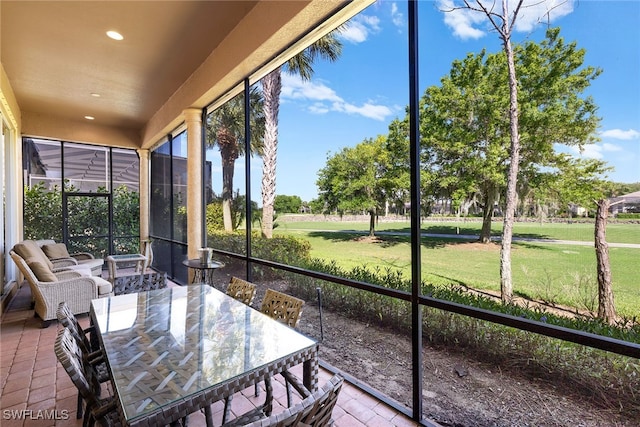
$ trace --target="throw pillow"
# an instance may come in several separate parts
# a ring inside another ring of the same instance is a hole
[[[39,281],[46,282],[53,282],[58,281],[57,277],[51,271],[48,267],[34,258],[30,258],[26,260],[28,266],[34,274]]]
[[[70,256],[64,243],[57,243],[55,244],[42,245],[42,249],[46,256],[50,259],[65,258],[69,258]]]

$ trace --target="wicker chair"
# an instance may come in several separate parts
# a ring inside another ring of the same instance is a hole
[[[95,372],[98,382],[102,383],[110,380],[108,369],[105,362],[103,352],[100,350],[95,337],[95,328],[91,326],[85,329],[80,326],[75,316],[71,311],[65,302],[61,302],[58,307],[57,312],[58,321],[70,332],[82,352],[84,363],[91,365]],[[83,399],[82,394],[78,393],[77,418],[82,418],[83,406]],[[87,338],[87,334],[91,334],[92,339]]]
[[[332,414],[334,408],[337,402],[339,393],[343,384],[344,380],[341,376],[335,375],[321,388],[316,392],[312,394],[292,375],[287,372],[287,381],[294,385],[295,388],[299,390],[304,398],[300,403],[281,412],[270,416],[257,419],[246,417],[235,418],[232,422],[223,425],[223,427],[248,426],[253,427],[276,427],[299,426],[312,427],[329,426],[333,425]]]
[[[29,284],[32,296],[35,302],[35,312],[43,321],[43,327],[47,327],[50,321],[57,318],[56,312],[60,302],[65,301],[73,314],[89,313],[91,300],[112,295],[112,284],[100,277],[85,276],[76,271],[60,271],[52,272],[37,261],[29,262],[24,259],[14,251],[10,251],[11,257]],[[36,271],[41,277],[36,276]]]
[[[267,289],[263,298],[260,311],[265,314],[293,328],[297,327],[301,316],[304,303],[304,301],[295,297],[271,289]]]
[[[293,328],[297,327],[301,317],[304,304],[304,301],[300,299],[272,289],[267,289],[263,298],[260,311],[265,314]],[[288,381],[285,381],[287,394],[287,406],[291,407],[291,388]],[[256,383],[255,395],[257,396],[259,390]],[[283,374],[286,380],[287,376]]]
[[[297,298],[272,289],[267,289],[263,298],[260,311],[265,314],[274,319],[284,323],[291,328],[296,327],[299,322],[304,304],[303,300]],[[231,406],[232,396],[225,399],[225,403],[222,422],[225,423]],[[245,286],[250,289],[252,285],[255,294],[255,285],[242,279],[232,278],[229,286],[231,289],[234,279],[241,283],[233,286]],[[285,380],[288,406],[291,406],[292,395],[290,386],[286,375]],[[259,396],[259,387],[256,382],[254,395]],[[231,295],[228,288],[227,294]]]
[[[67,373],[87,404],[86,410],[84,415],[83,426],[93,426],[96,422],[103,426],[118,426],[122,425],[117,409],[116,402],[112,397],[100,398],[100,390],[101,386],[96,374],[91,365],[87,365],[84,360],[81,350],[68,328],[61,328],[58,333],[54,346],[54,350],[57,358]]]
[[[240,301],[249,306],[253,303],[254,298],[256,294],[256,285],[252,283],[242,279],[235,277],[231,277],[230,282],[225,293],[235,299]]]

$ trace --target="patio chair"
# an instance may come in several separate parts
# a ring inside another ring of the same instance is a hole
[[[100,425],[105,426],[119,426],[123,424],[120,419],[117,409],[116,402],[113,397],[100,398],[100,390],[101,386],[93,368],[85,363],[81,350],[68,328],[62,328],[58,332],[54,346],[54,350],[57,358],[67,373],[87,404],[83,420],[83,426],[93,426],[96,422]]]
[[[69,267],[78,266],[88,268],[93,276],[101,276],[104,260],[100,259],[96,259],[93,255],[87,252],[69,253],[65,243],[56,243],[54,240],[46,239],[34,241],[41,248],[44,253],[56,267]]]
[[[265,314],[283,323],[292,328],[297,327],[301,317],[304,304],[303,300],[269,288],[267,289],[263,298],[260,311]],[[291,407],[291,389],[288,381],[285,381],[287,394],[287,405]],[[259,390],[256,383],[255,395],[258,396]]]
[[[299,322],[304,304],[303,300],[269,288],[267,289],[263,298],[260,311],[268,316],[285,324],[290,327],[296,327]],[[230,409],[232,396],[225,399],[225,403],[223,417],[223,425],[226,421],[226,417]],[[292,395],[290,386],[285,375],[285,380],[287,395],[287,405],[291,406]],[[256,382],[254,394],[259,397],[259,386]],[[249,282],[243,281],[249,284],[256,286]]]
[[[332,413],[337,401],[344,380],[340,375],[335,375],[322,387],[316,392],[312,394],[300,383],[294,375],[287,374],[288,380],[291,383],[300,391],[304,398],[300,403],[279,413],[266,417],[255,419],[252,414],[234,419],[229,423],[223,425],[223,427],[247,426],[254,427],[276,427],[299,426],[312,427],[329,426],[333,425]]]
[[[90,309],[91,300],[112,295],[112,284],[99,277],[88,276],[76,271],[53,271],[42,261],[35,257],[25,259],[12,250],[10,252],[11,257],[29,284],[32,296],[35,302],[35,312],[43,321],[42,327],[47,327],[51,320],[58,318],[56,312],[60,302],[65,301],[73,314],[87,313]]]
[[[260,311],[274,319],[286,324],[286,325],[294,329],[298,325],[302,312],[304,301],[300,299],[272,289],[267,289],[261,304]]]
[[[80,326],[78,321],[65,302],[61,302],[58,307],[57,312],[57,317],[59,321],[71,334],[82,352],[84,363],[90,365],[94,369],[99,383],[103,383],[110,380],[108,369],[101,350],[95,336],[95,328],[91,326],[85,329]],[[82,418],[83,406],[83,399],[82,394],[78,393],[77,412],[77,419]],[[91,333],[91,339],[86,336]]]
[[[226,294],[243,303],[250,306],[253,302],[254,298],[256,294],[256,285],[252,283],[234,276],[235,277],[231,277],[230,282],[226,290]]]

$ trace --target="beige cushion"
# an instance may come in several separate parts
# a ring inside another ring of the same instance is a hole
[[[92,278],[95,280],[98,288],[98,294],[101,295],[107,295],[112,293],[113,289],[112,284],[108,281],[104,279],[97,277]]]
[[[34,241],[30,240],[24,240],[14,246],[13,250],[25,260],[30,258],[34,258],[45,265],[51,270],[53,270],[53,265],[49,259],[44,253],[40,247]]]
[[[42,249],[46,256],[51,259],[60,258],[69,258],[70,256],[64,243],[56,243],[54,244],[42,245]]]
[[[49,268],[42,263],[36,258],[32,257],[27,259],[25,261],[38,280],[44,282],[53,282],[58,281],[58,279]]]

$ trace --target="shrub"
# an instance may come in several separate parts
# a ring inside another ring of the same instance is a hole
[[[616,216],[617,219],[633,219],[640,220],[640,213],[618,213]]]
[[[640,363],[635,359],[606,352],[505,326],[429,307],[423,307],[423,336],[431,344],[452,345],[463,351],[468,350],[479,358],[533,375],[538,375],[566,386],[585,390],[594,401],[608,407],[614,406],[634,414],[640,414],[640,404],[636,395],[640,387]],[[322,289],[323,304],[333,310],[358,320],[393,328],[400,333],[410,331],[411,307],[408,302],[342,285],[289,273],[290,292],[304,299],[315,299],[317,286]],[[599,319],[557,316],[542,309],[502,303],[480,295],[471,294],[462,286],[438,286],[422,283],[422,293],[431,297],[579,330],[586,331],[631,342],[640,343],[640,324],[630,322],[611,327]],[[377,268],[370,270],[359,266],[346,272],[332,262],[311,258],[306,266],[310,269],[343,278],[375,284],[394,289],[409,291],[411,283],[394,270]]]
[[[303,267],[309,263],[311,244],[306,240],[288,236],[275,236],[269,239],[262,237],[258,231],[252,233],[252,256],[258,258],[289,265]],[[244,230],[234,232],[214,231],[209,231],[208,238],[208,245],[213,248],[235,253],[240,254],[246,254],[246,239]],[[254,271],[258,278],[273,278],[284,273],[257,266]]]

